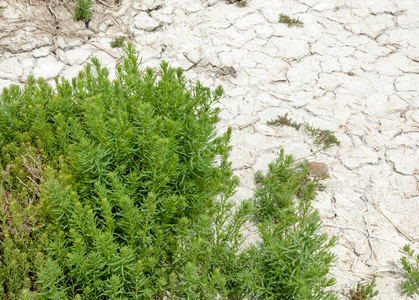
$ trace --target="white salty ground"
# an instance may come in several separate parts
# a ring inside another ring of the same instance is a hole
[[[415,0],[392,1],[330,0],[247,0],[247,7],[239,7],[220,0],[122,0],[117,4],[110,0],[99,0],[93,7],[93,17],[88,25],[72,20],[74,3],[51,0],[0,0],[0,87],[24,83],[28,75],[42,76],[52,82],[55,76],[74,77],[91,57],[97,57],[112,70],[123,55],[122,50],[110,48],[110,43],[116,36],[125,36],[136,45],[146,66],[157,66],[162,59],[183,68],[190,79],[199,80],[212,89],[221,84],[226,92],[220,104],[221,108],[219,130],[223,133],[229,125],[233,128],[231,159],[234,171],[242,181],[235,197],[237,201],[251,197],[254,190],[253,173],[258,170],[267,170],[267,165],[277,157],[281,148],[297,158],[326,163],[330,170],[330,178],[323,182],[328,188],[313,201],[313,205],[318,209],[327,233],[337,236],[338,242],[333,251],[340,257],[332,272],[338,281],[334,288],[341,299],[348,299],[348,289],[376,275],[379,294],[375,299],[402,299],[397,288],[401,280],[400,248],[408,243],[419,252],[419,92],[419,2]],[[268,127],[266,122],[286,113],[295,121],[332,131],[342,143],[325,150],[318,148],[306,133],[290,128]],[[278,22],[280,12],[303,21],[304,27],[289,28]]]

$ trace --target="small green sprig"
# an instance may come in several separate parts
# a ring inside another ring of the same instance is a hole
[[[414,250],[412,250],[408,244],[402,248],[400,252],[404,255],[400,260],[401,263],[404,270],[404,275],[403,273],[404,280],[400,286],[402,295],[406,295],[410,297],[414,295],[419,295],[419,254],[415,256]]]
[[[330,130],[324,130],[313,127],[305,123],[300,123],[294,122],[289,118],[287,113],[283,116],[278,116],[277,119],[273,120],[267,122],[268,125],[279,126],[287,126],[292,127],[298,130],[303,126],[312,137],[314,137],[314,143],[317,145],[322,145],[326,149],[330,147],[334,144],[336,145],[340,145],[340,141],[336,137]]]
[[[240,7],[246,7],[247,5],[247,0],[238,0],[240,1],[236,1],[236,5]]]
[[[123,47],[124,43],[124,42],[126,38],[125,36],[119,36],[121,37],[117,37],[112,41],[110,42],[110,46],[113,48],[119,48]]]
[[[74,15],[74,19],[77,21],[87,21],[91,19],[92,14],[90,11],[91,5],[92,7],[93,1],[91,0],[76,0],[76,6]]]
[[[356,289],[352,289],[349,291],[350,297],[351,300],[368,300],[378,295],[378,290],[374,290],[376,285],[375,281],[375,277],[374,277],[371,282],[363,284],[362,283],[358,283],[356,287]]]
[[[305,24],[298,18],[291,18],[288,16],[284,14],[280,14],[279,17],[279,22],[285,24],[289,27],[294,27],[292,26],[301,27]]]
[[[314,142],[317,146],[323,144],[325,149],[330,147],[334,144],[336,145],[340,145],[340,141],[332,134],[330,130],[324,130],[316,128],[313,127],[307,124],[306,123],[305,127],[308,132],[315,138]]]
[[[267,122],[268,125],[277,126],[287,126],[292,127],[298,130],[300,129],[300,127],[304,124],[302,124],[295,122],[292,121],[291,118],[288,118],[288,113],[287,113],[283,116],[278,116],[276,120],[272,120]]]

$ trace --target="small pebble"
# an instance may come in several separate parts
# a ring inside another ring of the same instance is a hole
[[[309,175],[316,178],[324,177],[329,175],[329,171],[328,166],[324,163],[312,162],[308,162],[307,167],[309,170]]]

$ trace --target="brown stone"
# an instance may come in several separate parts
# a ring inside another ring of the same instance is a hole
[[[314,162],[308,162],[307,167],[309,170],[309,174],[310,176],[318,178],[328,176],[329,174],[329,170],[328,166],[324,163]]]

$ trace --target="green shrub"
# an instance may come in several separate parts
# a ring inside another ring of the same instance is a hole
[[[42,299],[74,297],[82,294],[84,299],[102,299],[162,297],[170,286],[173,295],[213,295],[222,293],[228,281],[218,265],[235,270],[236,251],[240,245],[238,229],[250,206],[245,204],[233,215],[229,199],[238,181],[233,177],[227,157],[230,131],[219,137],[215,131],[218,110],[212,106],[223,93],[220,87],[213,93],[199,83],[189,89],[180,69],[169,68],[167,63],[162,63],[160,70],[139,70],[139,61],[131,44],[126,49],[128,57],[118,69],[118,79],[112,82],[108,78],[109,73],[95,58],[78,77],[69,82],[65,80],[57,81],[56,93],[41,79],[36,82],[32,77],[24,91],[16,87],[4,91],[1,113],[2,126],[1,141],[3,149],[22,141],[38,146],[40,159],[51,171],[40,188],[41,197],[39,213],[49,235],[49,244],[45,249],[47,258],[37,274],[38,296]],[[27,286],[20,284],[15,291]]]
[[[109,71],[94,59],[77,78],[56,80],[56,89],[52,89],[41,79],[29,78],[25,89],[14,86],[4,90],[0,103],[1,190],[2,220],[0,235],[0,293],[9,299],[161,299],[247,299],[284,297],[288,299],[333,299],[333,295],[323,290],[334,282],[325,277],[334,258],[328,251],[334,240],[327,241],[327,236],[316,234],[321,222],[309,204],[315,193],[315,184],[309,181],[301,165],[295,165],[291,156],[284,157],[283,152],[266,177],[258,173],[257,178],[260,188],[256,191],[254,200],[246,200],[236,207],[230,200],[238,183],[231,170],[228,160],[230,129],[223,135],[216,134],[217,110],[213,105],[222,95],[221,86],[212,92],[198,82],[190,87],[180,69],[172,69],[164,61],[158,69],[140,69],[140,62],[132,44],[124,47],[127,57],[117,69],[117,80],[109,81]],[[254,216],[257,220],[262,242],[247,248],[243,246],[243,231]],[[295,204],[295,195],[300,195],[302,200]]]
[[[269,173],[265,176],[258,172],[255,180],[260,184],[255,194],[255,216],[259,223],[260,236],[261,242],[248,251],[249,259],[252,263],[252,271],[244,275],[244,284],[248,289],[249,294],[259,299],[338,299],[335,295],[326,289],[334,284],[336,280],[327,277],[331,264],[337,259],[329,250],[335,243],[335,237],[329,240],[326,234],[318,234],[321,223],[316,211],[312,208],[310,202],[315,196],[315,184],[311,181],[307,182],[307,169],[301,169],[301,164],[295,163],[291,155],[285,156],[282,149],[279,158],[273,163],[269,165]],[[296,201],[295,196],[300,194],[300,199]]]

